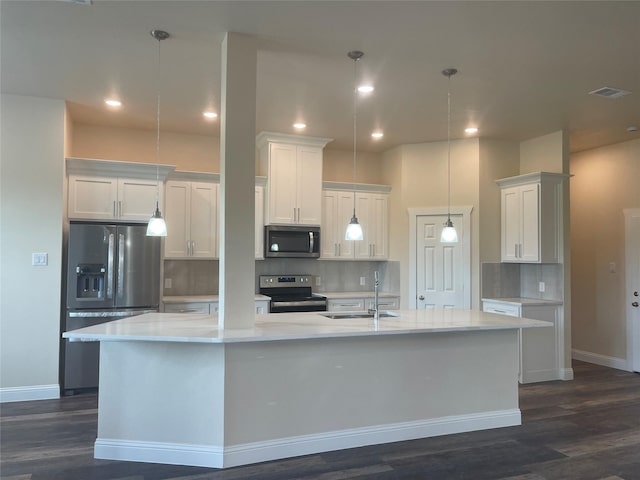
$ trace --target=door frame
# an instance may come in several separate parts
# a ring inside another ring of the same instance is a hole
[[[418,208],[408,208],[409,218],[409,237],[410,241],[409,262],[409,308],[413,309],[417,308],[417,238],[417,218],[423,216],[440,216],[447,215],[448,211],[446,207],[418,207]],[[461,242],[463,259],[464,299],[464,308],[471,309],[471,220],[470,216],[474,206],[463,206],[455,207],[451,206],[450,211],[451,215],[462,216],[462,222],[464,235]]]
[[[637,242],[633,248],[634,241],[638,242],[640,239],[636,238],[632,235],[632,222],[636,219],[640,218],[640,208],[624,209],[625,227],[625,300],[627,344],[627,367],[629,371],[634,371],[634,364],[639,362],[635,355],[640,355],[640,340],[636,340],[634,346],[634,338],[640,338],[640,309],[631,306],[632,302],[636,301],[640,301],[640,297],[634,297],[632,291],[633,283],[640,277],[640,273],[637,269],[640,262],[640,249],[637,248]],[[640,290],[640,285],[635,287]]]

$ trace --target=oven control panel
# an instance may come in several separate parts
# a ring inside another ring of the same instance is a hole
[[[261,275],[259,278],[259,287],[264,288],[298,287],[311,287],[312,283],[312,275]]]

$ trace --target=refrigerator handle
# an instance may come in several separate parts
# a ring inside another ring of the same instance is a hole
[[[125,238],[124,234],[118,234],[118,267],[117,290],[117,295],[119,299],[123,296],[124,268],[124,260]]]
[[[108,254],[107,277],[107,290],[106,295],[108,299],[113,299],[113,280],[114,258],[114,234],[109,234],[108,241]]]

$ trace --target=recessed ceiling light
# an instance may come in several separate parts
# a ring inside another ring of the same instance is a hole
[[[478,128],[476,127],[467,127],[469,128],[465,128],[465,133],[469,134],[473,134],[478,132]]]
[[[383,137],[384,136],[383,132],[373,132],[371,135],[372,138],[378,139]]]
[[[218,117],[218,114],[214,112],[210,111],[205,111],[204,113],[203,111],[203,116],[209,119],[214,119]]]
[[[374,87],[369,85],[360,85],[362,86],[358,86],[358,91],[362,93],[371,93],[374,89]]]
[[[293,127],[297,129],[302,129],[306,128],[306,124],[302,123],[295,123],[294,122]]]
[[[118,107],[122,106],[122,102],[116,99],[105,99],[105,104],[106,104],[111,107]]]

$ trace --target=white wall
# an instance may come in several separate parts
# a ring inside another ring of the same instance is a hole
[[[0,400],[5,401],[58,397],[58,387],[62,246],[64,142],[65,134],[65,106],[64,101],[2,94],[1,100],[1,120],[0,254]],[[31,252],[48,252],[48,266],[31,266]]]

